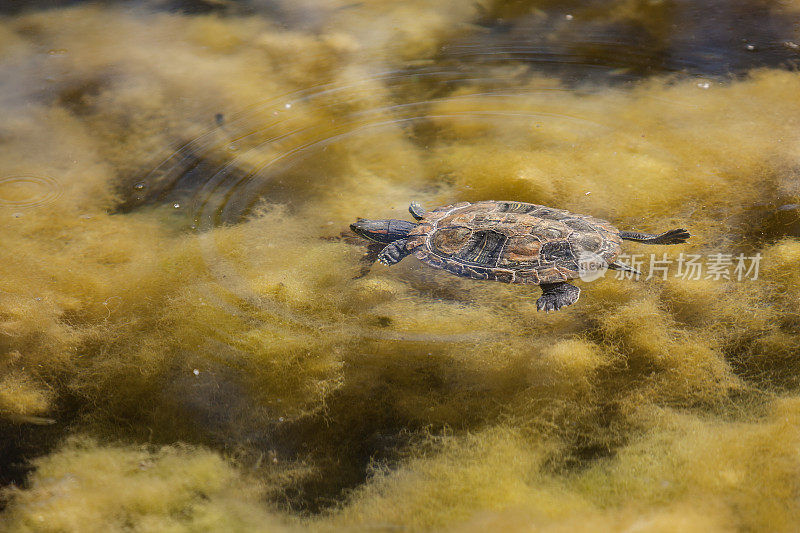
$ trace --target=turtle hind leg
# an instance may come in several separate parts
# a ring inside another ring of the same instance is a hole
[[[413,218],[417,220],[421,220],[427,212],[417,201],[412,201],[409,207],[409,211]]]
[[[411,252],[406,249],[407,239],[400,239],[391,243],[385,247],[381,251],[378,256],[378,262],[385,265],[391,265],[396,264],[411,253]]]
[[[580,293],[580,288],[565,282],[548,284],[541,284],[543,294],[537,301],[537,310],[554,311],[574,303],[578,300]]]
[[[686,229],[678,228],[656,235],[634,232],[620,232],[620,237],[623,239],[641,242],[647,244],[659,245],[678,244],[684,243],[690,238],[690,234]]]

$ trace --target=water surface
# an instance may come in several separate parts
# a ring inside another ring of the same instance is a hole
[[[793,530],[798,517],[800,262],[800,4],[788,1],[444,2],[244,1],[61,2],[54,0],[0,6],[0,235],[0,477],[5,528],[11,531],[322,530]],[[487,198],[537,203],[605,218],[621,229],[654,232],[685,226],[694,236],[687,245],[658,248],[626,242],[625,253],[644,262],[641,280],[605,278],[583,284],[580,302],[556,313],[536,313],[537,288],[457,278],[410,258],[393,267],[370,264],[375,251],[347,230],[357,217],[406,219],[411,200],[432,207]],[[704,269],[687,276],[687,258],[694,256]]]

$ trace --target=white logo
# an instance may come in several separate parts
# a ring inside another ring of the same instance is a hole
[[[581,251],[578,255],[578,270],[580,280],[588,282],[593,281],[603,277],[608,269],[608,264],[601,256],[589,251]]]

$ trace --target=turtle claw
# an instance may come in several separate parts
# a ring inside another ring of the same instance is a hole
[[[391,253],[391,250],[387,251],[386,247],[380,254],[378,258],[378,262],[383,265],[390,265],[394,264],[399,260],[394,256],[396,255]]]
[[[548,299],[544,297],[540,297],[537,301],[537,311],[540,311],[545,310],[547,313],[547,308],[549,305]]]
[[[386,246],[378,255],[378,262],[388,266],[396,264],[410,253],[406,249],[406,239],[401,239]]]
[[[573,304],[578,300],[580,293],[580,289],[567,283],[563,283],[546,284],[542,284],[543,295],[537,301],[537,310],[546,312],[559,310],[563,307]]]
[[[544,311],[547,313],[560,309],[561,307],[557,301],[557,296],[553,295],[541,296],[537,301],[537,311]]]

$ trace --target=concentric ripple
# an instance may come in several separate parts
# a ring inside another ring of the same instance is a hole
[[[39,207],[55,201],[61,194],[61,184],[54,178],[44,176],[21,175],[0,177],[0,207],[6,207],[20,209]]]
[[[611,133],[629,137],[641,147],[644,142],[629,124],[607,124],[588,108],[581,108],[578,92],[558,87],[518,87],[512,80],[477,76],[470,73],[429,67],[389,72],[348,84],[324,85],[256,105],[230,117],[217,117],[217,126],[169,155],[138,185],[136,193],[148,194],[190,215],[208,271],[216,281],[218,290],[205,296],[227,314],[251,318],[255,309],[262,316],[325,334],[415,342],[448,343],[487,341],[498,338],[498,331],[466,330],[453,323],[450,333],[434,333],[365,324],[364,317],[354,312],[349,317],[325,318],[252,290],[252,268],[223,250],[214,228],[245,222],[263,202],[284,207],[286,213],[313,212],[317,221],[330,220],[318,230],[317,239],[334,239],[348,228],[340,214],[321,211],[331,206],[330,196],[338,194],[336,209],[349,211],[351,219],[372,214],[347,208],[354,184],[346,166],[336,171],[339,160],[354,156],[350,147],[369,145],[372,139],[389,138],[418,150],[438,144],[442,124],[458,124],[468,127],[495,127],[513,124],[534,128],[577,130],[599,136]],[[395,210],[397,218],[406,218],[405,205],[414,198],[435,205],[447,203],[466,191],[441,186],[433,191],[423,178],[411,176],[408,195],[374,198],[374,213],[385,212],[388,203]],[[424,98],[397,100],[388,105],[374,105],[372,94],[377,88],[392,94],[423,94]],[[421,267],[392,269],[392,275],[413,284],[417,278],[440,275]],[[573,94],[577,106],[569,110],[552,105],[565,91]],[[643,149],[664,157],[663,147],[645,144]],[[473,92],[453,96],[455,90],[468,84]],[[529,296],[533,301],[539,294],[532,288]],[[264,234],[265,246],[274,238]]]

